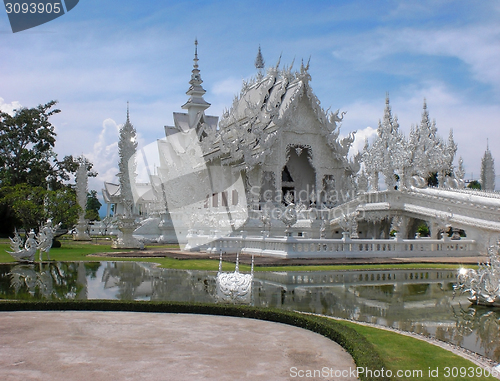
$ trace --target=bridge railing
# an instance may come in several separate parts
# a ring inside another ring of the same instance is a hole
[[[270,256],[286,258],[359,258],[382,257],[419,257],[478,256],[475,240],[452,240],[445,238],[440,240],[428,239],[353,239],[346,237],[339,239],[305,239],[298,237],[248,237],[244,236],[220,237],[207,244],[206,251],[215,253],[221,251],[229,253],[235,253],[239,251],[243,253],[265,256]]]

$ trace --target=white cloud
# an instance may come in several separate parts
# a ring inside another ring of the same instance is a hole
[[[85,154],[85,155],[94,165],[93,169],[98,172],[98,176],[94,178],[89,178],[89,189],[96,189],[99,194],[104,182],[117,182],[118,164],[118,143],[120,126],[112,119],[108,118],[102,122],[102,129],[93,148],[92,152]]]
[[[5,99],[0,97],[0,111],[4,112],[12,116],[14,115],[14,110],[22,108],[22,105],[17,101],[13,101],[10,103],[5,103]]]
[[[359,152],[362,152],[367,138],[370,143],[377,134],[377,129],[369,126],[365,128],[357,131],[355,135],[355,139],[351,146],[349,153],[351,155],[349,156],[354,155]]]
[[[481,82],[494,85],[497,91],[500,92],[500,68],[497,64],[500,60],[500,25],[491,24],[474,24],[462,26],[460,28],[445,26],[441,28],[430,28],[420,29],[412,27],[399,29],[386,27],[347,37],[339,41],[331,54],[336,58],[353,62],[356,67],[363,69],[385,71],[395,74],[411,75],[414,67],[416,73],[420,73],[422,69],[428,67],[424,57],[416,57],[415,54],[431,57],[455,57],[468,65],[475,79]],[[413,58],[402,64],[399,59],[395,58],[398,54],[402,57]],[[409,52],[414,56],[408,56]]]
[[[471,25],[473,26],[458,28],[445,28],[437,30],[421,30],[409,29],[401,31],[397,35],[397,40],[400,47],[412,51],[420,53],[441,56],[445,55],[458,58],[470,66],[475,78],[480,81],[485,83],[489,83],[493,82],[497,91],[500,91],[500,70],[498,63],[500,60],[500,27],[497,25]]]

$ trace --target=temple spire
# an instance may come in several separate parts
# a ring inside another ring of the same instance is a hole
[[[258,53],[255,62],[255,66],[259,71],[265,68],[265,62],[262,55],[260,46],[259,44]]]
[[[190,97],[186,103],[180,107],[184,109],[188,110],[189,120],[190,127],[194,127],[198,114],[208,108],[210,104],[204,100],[203,96],[206,92],[202,85],[203,82],[201,78],[198,62],[198,41],[199,40],[195,39],[195,49],[193,63],[193,67],[191,76],[191,80],[189,81],[190,87],[186,93]]]
[[[198,69],[198,61],[199,61],[197,52],[198,42],[196,38],[195,41],[195,54],[193,62],[194,61],[193,67],[196,69]]]
[[[495,191],[495,175],[494,160],[491,153],[489,149],[489,143],[487,138],[487,148],[482,159],[481,165],[481,169],[480,180],[482,190],[491,191]]]

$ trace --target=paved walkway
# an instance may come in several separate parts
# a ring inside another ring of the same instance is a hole
[[[334,371],[355,369],[355,365],[350,355],[334,342],[318,334],[292,326],[259,320],[230,317],[202,315],[122,312],[0,312],[0,380],[94,381],[131,380],[306,380],[357,380],[352,377],[306,377],[306,371],[320,371],[325,367]],[[304,377],[298,377],[302,370]]]

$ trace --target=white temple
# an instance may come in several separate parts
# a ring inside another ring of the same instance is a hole
[[[418,251],[422,253],[441,251],[446,255],[477,255],[500,233],[500,196],[492,192],[475,192],[464,189],[464,170],[461,158],[457,169],[453,165],[457,148],[451,130],[447,142],[439,137],[435,123],[430,121],[425,100],[421,124],[412,129],[407,140],[400,131],[397,119],[393,117],[388,97],[383,121],[379,123],[378,136],[371,145],[366,144],[364,152],[349,157],[349,150],[354,139],[354,132],[341,139],[339,130],[345,113],[324,111],[310,85],[309,63],[294,71],[292,66],[280,69],[280,62],[263,74],[264,62],[260,50],[255,63],[259,71],[256,77],[246,82],[230,108],[219,118],[205,114],[210,105],[205,101],[198,61],[197,42],[187,102],[182,107],[186,112],[173,114],[174,126],[165,126],[165,137],[135,153],[129,161],[129,180],[120,175],[120,184],[105,184],[104,199],[108,204],[115,204],[115,213],[133,213],[140,224],[133,235],[146,241],[187,243],[186,249],[240,251],[261,255],[326,257],[338,255],[338,251],[347,251],[354,256],[382,255],[385,251]],[[134,205],[122,194],[123,182],[130,181]],[[414,239],[422,225],[428,227],[431,237]],[[378,190],[382,174],[387,190]]]

